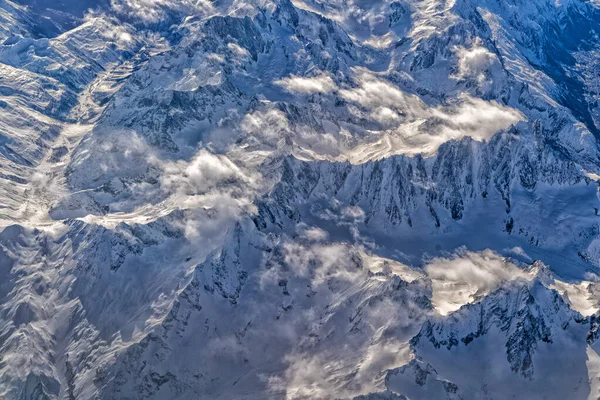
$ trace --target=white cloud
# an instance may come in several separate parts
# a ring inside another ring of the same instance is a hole
[[[516,247],[504,249],[506,250],[503,250],[507,253],[513,254],[517,256],[519,256],[525,259],[530,262],[533,261],[521,247],[517,246]]]
[[[393,146],[395,152],[404,154],[433,153],[443,143],[466,136],[479,140],[486,140],[499,131],[522,120],[524,116],[517,110],[492,101],[486,101],[464,93],[442,105],[429,106],[417,96],[404,92],[389,82],[378,78],[370,72],[357,69],[355,80],[357,87],[339,90],[339,94],[346,100],[359,106],[360,108],[349,107],[350,112],[361,118],[366,118],[381,124],[381,133],[387,136]]]
[[[319,201],[312,205],[310,210],[312,214],[320,219],[334,222],[339,226],[352,226],[364,221],[366,215],[363,209],[358,206],[346,206],[341,202],[334,198],[328,198],[324,195],[319,195]]]
[[[409,362],[411,355],[409,341],[417,332],[427,313],[414,301],[428,290],[416,285],[397,291],[386,282],[393,275],[372,277],[369,273],[369,266],[384,259],[367,255],[362,247],[340,243],[307,243],[304,236],[298,241],[290,240],[283,244],[285,261],[280,270],[287,274],[291,273],[308,281],[313,292],[312,301],[318,302],[311,309],[315,314],[304,314],[310,328],[310,335],[305,335],[298,345],[294,346],[285,357],[286,367],[282,374],[268,379],[268,384],[272,390],[284,392],[286,399],[352,398],[358,395],[376,391],[387,369]],[[271,283],[279,281],[273,274],[274,267],[264,271],[269,274]],[[301,230],[314,229],[302,225]],[[303,314],[299,309],[295,316]]]
[[[113,10],[122,15],[137,19],[145,23],[153,23],[158,22],[167,18],[169,11],[173,11],[188,15],[199,14],[214,14],[214,9],[210,1],[200,0],[194,1],[186,0],[111,0],[111,6]]]
[[[160,188],[168,198],[168,202],[179,208],[193,210],[203,210],[199,213],[192,213],[190,217],[186,219],[185,234],[190,238],[205,236],[208,237],[221,235],[237,220],[241,218],[244,214],[254,212],[253,202],[261,177],[256,173],[252,173],[243,170],[231,161],[227,156],[214,154],[203,148],[188,162],[181,160],[164,164],[160,180]]]
[[[445,138],[454,139],[464,136],[470,136],[479,140],[489,139],[494,134],[500,130],[505,129],[525,118],[520,112],[512,108],[504,106],[494,101],[486,101],[466,95],[463,95],[458,98],[458,102],[454,105],[447,107],[438,107],[432,111],[432,116],[440,119],[444,123],[440,131]]]
[[[432,301],[437,311],[442,315],[446,315],[457,310],[462,306],[490,293],[499,287],[504,282],[521,278],[530,279],[532,275],[489,250],[478,253],[466,251],[451,258],[438,258],[431,261],[424,269],[432,281],[433,289]]]
[[[447,99],[441,104],[431,105],[424,102],[419,96],[404,91],[393,83],[364,68],[354,68],[351,75],[354,86],[343,84],[338,87],[330,76],[322,74],[311,78],[292,76],[274,82],[290,93],[303,94],[317,93],[330,94],[329,100],[340,97],[347,102],[343,110],[335,110],[335,120],[329,120],[330,116],[326,113],[322,114],[315,108],[314,116],[324,129],[319,131],[312,126],[290,124],[282,111],[255,112],[246,116],[242,124],[242,131],[253,132],[254,137],[261,141],[267,140],[274,147],[292,144],[294,156],[304,159],[348,160],[360,162],[393,154],[432,154],[445,142],[468,136],[480,141],[489,139],[499,131],[506,129],[524,119],[524,115],[517,110],[494,101],[488,101],[463,93]],[[485,62],[474,55],[464,61],[464,69],[470,70]],[[273,122],[263,121],[268,116]],[[357,120],[370,122],[356,124]]]
[[[279,110],[265,107],[267,109],[260,109],[246,115],[241,122],[242,141],[238,141],[237,145],[242,144],[244,153],[238,156],[247,158],[249,156],[257,159],[263,159],[275,151],[287,154],[293,153],[297,158],[312,159],[321,157],[336,158],[344,151],[345,145],[339,134],[335,132],[320,132],[310,127],[294,125],[288,121],[285,113]],[[252,153],[251,149],[257,151]]]
[[[210,193],[212,194],[195,196],[186,198],[183,202],[177,200],[177,205],[184,209],[188,209],[185,218],[181,220],[183,230],[187,239],[196,241],[202,238],[202,247],[207,248],[212,248],[222,244],[222,240],[227,232],[236,222],[240,220],[249,213],[253,213],[256,211],[247,198],[237,199],[222,193]]]
[[[307,94],[320,93],[324,93],[332,91],[337,87],[330,75],[322,74],[314,77],[308,77],[292,76],[275,81],[275,84],[282,87],[287,91],[293,93],[302,93]]]
[[[355,88],[339,90],[340,95],[346,100],[357,103],[362,106],[367,108],[374,109],[381,107],[386,107],[399,110],[404,109],[412,109],[416,105],[421,105],[420,100],[415,96],[408,95],[390,83],[377,78],[369,72],[357,69],[357,74],[355,78],[359,86]],[[409,105],[409,101],[413,101],[413,105]]]
[[[377,107],[370,115],[372,119],[385,126],[392,126],[402,118],[399,113],[388,107]]]
[[[179,161],[165,164],[161,178],[161,187],[169,193],[179,192],[188,195],[193,195],[202,194],[215,189],[222,185],[226,186],[227,190],[244,185],[252,185],[252,179],[243,173],[241,169],[232,162],[225,156],[212,154],[207,149],[201,149],[189,163],[185,161]]]
[[[244,48],[232,42],[231,42],[227,44],[227,46],[236,56],[241,58],[245,58],[249,56],[249,51]]]
[[[357,269],[356,262],[352,259],[357,253],[344,244],[313,244],[307,246],[294,242],[284,243],[285,257],[286,264],[293,268],[296,275],[306,278],[312,277],[312,284],[316,286],[324,284],[329,280],[335,278],[348,283],[352,282],[357,278],[357,274],[364,275],[364,271]]]
[[[241,124],[241,129],[244,135],[253,137],[266,143],[272,146],[277,146],[280,139],[291,133],[290,127],[287,119],[285,115],[282,111],[275,109],[268,109],[266,110],[258,110],[245,116]]]
[[[432,282],[433,295],[432,301],[435,308],[441,315],[447,315],[457,310],[462,306],[478,300],[494,291],[507,282],[520,279],[531,280],[537,277],[541,279],[549,288],[557,290],[571,306],[571,308],[585,315],[590,315],[598,312],[598,303],[592,293],[595,283],[588,281],[569,283],[555,278],[549,268],[540,262],[535,262],[530,266],[524,269],[518,267],[511,262],[490,250],[479,252],[462,251],[450,258],[437,258],[433,260],[425,267],[425,271]],[[521,248],[515,247],[512,252],[526,256]]]
[[[82,189],[94,189],[105,186],[111,190],[108,195],[105,190],[82,190],[61,200],[55,207],[56,215],[75,216],[95,214],[89,218],[91,222],[113,226],[119,221],[146,223],[166,215],[175,210],[183,210],[187,213],[181,222],[187,238],[205,238],[207,242],[216,243],[233,223],[254,210],[253,201],[262,179],[258,172],[247,170],[237,165],[224,155],[211,153],[208,149],[201,149],[189,160],[167,160],[147,144],[145,140],[131,131],[99,132],[87,138],[72,159],[71,167],[73,171],[69,177],[70,185]],[[110,205],[109,213],[105,216],[93,207],[96,202]]]
[[[310,226],[310,227],[303,223],[301,223],[297,226],[297,230],[300,236],[301,237],[310,241],[323,241],[327,240],[328,236],[327,232],[319,228],[314,226]]]
[[[462,47],[455,47],[454,50],[458,58],[458,65],[459,69],[458,74],[458,78],[471,78],[476,79],[480,84],[486,79],[484,72],[493,66],[498,60],[495,54],[491,53],[489,50],[482,46],[476,45],[469,49]]]
[[[573,310],[580,312],[584,316],[589,316],[599,312],[599,303],[597,299],[597,284],[589,281],[583,281],[579,283],[569,283],[557,280],[555,280],[553,287],[555,289],[565,297]]]

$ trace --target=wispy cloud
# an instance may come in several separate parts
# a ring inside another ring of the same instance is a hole
[[[330,92],[336,88],[336,84],[330,76],[325,74],[322,74],[314,77],[308,77],[292,76],[278,80],[274,82],[277,85],[292,93],[301,93],[305,94],[322,93]]]
[[[459,60],[458,64],[460,77],[475,77],[479,80],[485,79],[482,73],[497,62],[497,57],[483,46],[474,46],[471,48],[457,47],[455,50]]]
[[[168,19],[171,13],[178,13],[191,15],[196,14],[214,14],[214,9],[210,1],[202,0],[194,1],[188,0],[111,0],[111,6],[113,10],[120,14],[144,23],[154,23]]]
[[[433,283],[433,295],[432,300],[436,309],[440,314],[445,315],[457,310],[462,306],[490,293],[499,287],[504,282],[521,278],[530,278],[531,275],[492,251],[488,250],[479,253],[466,251],[449,258],[439,258],[432,260],[424,269]]]
[[[293,127],[291,136],[295,143],[315,154],[337,157],[344,153],[350,156],[373,143],[381,143],[383,135],[390,146],[390,152],[410,155],[419,153],[432,154],[443,143],[469,136],[477,140],[487,140],[499,131],[506,129],[524,119],[524,115],[517,110],[494,101],[487,101],[462,92],[440,104],[428,104],[417,95],[408,92],[381,76],[363,68],[353,68],[350,83],[337,84],[330,75],[322,74],[310,78],[294,76],[274,81],[275,84],[294,94],[309,94],[320,93],[333,99],[341,97],[346,102],[345,113],[336,116],[336,124],[350,117],[364,121],[368,121],[370,128],[364,131],[365,137],[361,138],[349,135],[342,126],[330,132],[312,132],[315,137],[311,137],[309,128],[305,131],[298,127]],[[460,63],[460,74],[471,74],[474,80],[486,80],[482,70],[495,59],[484,47],[468,50],[464,50]]]
[[[340,95],[346,100],[359,106],[354,112],[359,117],[366,118],[381,124],[386,134],[396,142],[398,152],[406,154],[422,153],[432,153],[443,143],[466,136],[481,140],[488,139],[497,132],[521,121],[524,117],[518,110],[502,105],[495,101],[486,101],[463,93],[441,105],[431,106],[427,104],[417,96],[405,92],[391,83],[365,71],[358,71],[355,81],[358,86],[339,90]]]

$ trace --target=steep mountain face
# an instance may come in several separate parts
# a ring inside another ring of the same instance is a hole
[[[583,398],[594,395],[590,390],[590,384],[581,379],[587,372],[586,336],[588,329],[586,320],[571,310],[558,293],[551,291],[538,278],[526,283],[519,283],[499,290],[477,304],[466,306],[444,321],[428,321],[411,341],[417,357],[407,365],[390,371],[386,379],[388,387],[414,398],[427,398],[432,395],[437,398],[494,398],[517,396],[537,398],[572,396]],[[556,364],[552,363],[553,359],[561,361]]]
[[[117,377],[98,384],[106,384],[102,397],[111,398],[127,393],[142,398],[183,396],[192,398],[204,394],[219,398],[237,397],[255,398],[291,396],[301,398],[348,396],[382,386],[383,377],[378,369],[405,357],[408,339],[431,308],[427,286],[420,282],[408,283],[397,276],[378,278],[370,275],[368,256],[344,244],[319,243],[304,235],[296,240],[285,237],[265,237],[252,233],[251,223],[247,229],[238,224],[231,234],[228,244],[195,267],[189,282],[179,293],[168,315],[157,329],[121,355],[108,375]],[[318,370],[327,366],[336,363],[330,375],[318,377]],[[186,348],[185,356],[177,349]],[[301,266],[298,258],[307,263]]]
[[[600,171],[597,55],[600,9],[593,0],[469,0],[369,1],[307,0],[161,1],[127,0],[62,2],[0,0],[0,397],[8,399],[366,399],[597,398],[600,394],[600,360],[598,346],[600,242],[598,187]]]

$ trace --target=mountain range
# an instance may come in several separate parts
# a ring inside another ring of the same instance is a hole
[[[10,400],[140,399],[343,399],[366,400],[431,399],[594,399],[600,397],[600,61],[600,1],[589,0],[0,0],[0,398]]]

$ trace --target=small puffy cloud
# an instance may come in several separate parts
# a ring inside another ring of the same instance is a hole
[[[242,142],[245,155],[240,156],[246,158],[251,157],[256,160],[263,159],[275,151],[287,154],[292,153],[299,158],[310,159],[317,159],[324,156],[334,159],[342,153],[345,146],[337,132],[321,132],[310,127],[290,122],[283,111],[273,108],[269,105],[244,116],[240,126],[242,140],[237,142],[238,146]],[[252,149],[257,151],[252,153]]]
[[[478,140],[488,139],[497,132],[521,121],[524,117],[520,112],[515,109],[502,105],[495,101],[486,101],[466,95],[463,95],[458,98],[457,104],[446,107],[438,107],[432,111],[432,116],[440,119],[443,123],[440,132],[447,140],[459,138],[463,136],[470,136]]]
[[[385,126],[392,126],[401,119],[401,116],[395,111],[388,107],[379,107],[370,114],[371,118],[381,124]]]
[[[161,185],[164,190],[171,193],[178,192],[193,195],[205,193],[223,186],[227,188],[248,184],[252,182],[249,176],[245,175],[239,167],[238,167],[225,156],[212,154],[207,149],[201,149],[190,162],[180,161],[166,164],[161,179]]]
[[[437,258],[431,261],[424,269],[432,281],[433,293],[432,302],[437,311],[442,315],[446,315],[457,310],[462,306],[488,294],[498,288],[504,282],[521,278],[530,279],[531,275],[492,251],[487,250],[478,253],[466,251],[449,258]]]
[[[385,107],[398,110],[407,109],[412,109],[416,106],[425,107],[416,96],[408,95],[392,84],[376,77],[370,73],[363,70],[357,69],[357,74],[355,80],[359,85],[354,88],[344,89],[339,91],[340,95],[348,101],[356,103],[366,108],[375,110],[380,107]]]
[[[357,206],[346,206],[341,202],[334,198],[328,198],[323,195],[319,195],[319,201],[312,205],[310,210],[312,215],[322,220],[335,222],[339,226],[350,226],[355,225],[364,221],[366,215],[363,209]]]
[[[302,223],[297,226],[297,230],[300,237],[306,239],[310,241],[325,241],[328,237],[328,233],[320,228],[313,226],[308,226]]]
[[[184,219],[180,220],[182,229],[187,239],[197,242],[198,239],[202,239],[202,248],[214,248],[222,244],[222,241],[229,229],[246,215],[255,211],[253,207],[247,199],[243,198],[241,199],[233,197],[223,193],[211,193],[187,198],[183,201],[178,200],[175,204],[180,207],[188,209]]]
[[[227,44],[228,49],[235,55],[240,58],[244,58],[249,56],[249,51],[244,48],[232,42],[231,42]]]
[[[333,395],[330,390],[332,383],[328,381],[327,375],[323,373],[324,367],[324,363],[318,355],[309,357],[294,355],[288,355],[286,362],[290,365],[286,371],[286,378],[280,388],[284,388],[286,393],[286,400],[298,399],[325,398]]]
[[[263,143],[275,147],[282,138],[291,134],[291,129],[288,121],[285,115],[282,111],[275,109],[268,109],[266,110],[258,110],[252,113],[246,114],[241,123],[241,131],[247,138],[251,137]]]
[[[585,316],[589,316],[595,314],[600,310],[597,293],[598,292],[597,283],[588,281],[583,281],[579,283],[569,283],[558,280],[555,280],[553,287],[566,298],[571,308]]]
[[[289,77],[278,80],[274,82],[276,85],[280,86],[289,92],[294,93],[312,94],[315,93],[325,93],[330,92],[336,89],[336,84],[330,76],[325,74],[323,74],[313,77],[302,77],[293,75]]]
[[[305,245],[291,241],[284,244],[285,263],[293,269],[294,273],[298,276],[306,278],[312,278],[312,284],[315,286],[326,284],[330,279],[335,279],[346,284],[350,284],[356,280],[359,275],[364,275],[364,270],[360,270],[360,265],[357,258],[358,253],[348,248],[348,246],[340,243],[326,244],[317,244]]]
[[[528,261],[533,261],[521,247],[517,246],[514,247],[505,249],[504,250],[506,253],[521,257],[527,260]]]
[[[469,87],[475,86],[477,90],[483,93],[491,93],[495,92],[494,87],[501,85],[505,78],[505,74],[504,69],[497,55],[490,51],[479,42],[469,48],[454,46],[453,50],[457,58],[457,71],[450,77],[458,80],[467,82]]]
[[[345,217],[352,221],[359,222],[360,222],[364,221],[365,215],[365,213],[363,209],[357,206],[349,206],[343,208],[341,214]]]
[[[212,153],[206,149],[201,149],[189,162],[182,160],[163,164],[160,179],[160,188],[167,200],[165,202],[175,207],[190,210],[186,219],[184,230],[188,238],[206,237],[207,239],[221,237],[234,222],[240,219],[246,214],[255,212],[253,202],[260,180],[260,174],[242,169],[224,155]]]
[[[480,81],[486,80],[483,72],[493,66],[497,61],[497,57],[487,49],[481,46],[474,46],[469,49],[462,47],[457,47],[454,49],[458,59],[459,77],[466,78],[474,78]]]

